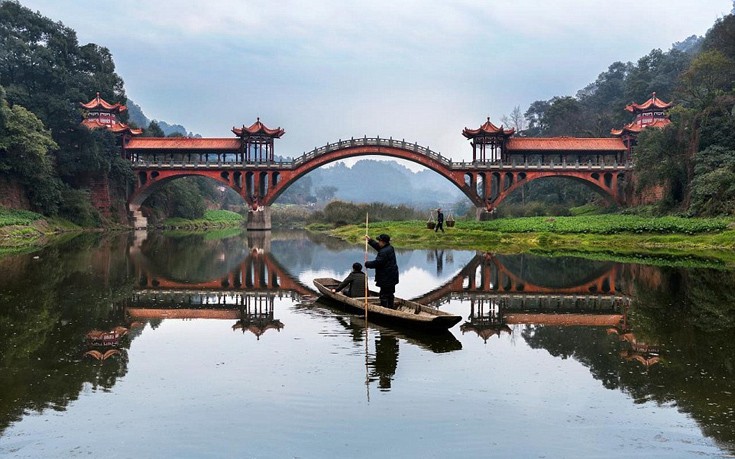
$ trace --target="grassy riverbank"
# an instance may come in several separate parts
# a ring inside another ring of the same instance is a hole
[[[11,209],[0,207],[0,255],[29,251],[46,244],[63,234],[70,234],[80,232],[81,228],[65,220],[48,218],[40,214],[24,210]]]
[[[509,218],[483,222],[460,221],[443,233],[427,229],[424,221],[386,222],[371,223],[369,232],[372,237],[384,232],[390,234],[397,248],[446,248],[479,250],[502,253],[514,253],[529,252],[543,254],[583,256],[589,258],[653,264],[692,266],[735,267],[735,231],[733,221],[728,219],[692,219],[673,217],[650,218],[624,215],[601,215],[581,217],[555,217]],[[361,243],[366,229],[361,225],[350,225],[331,229],[312,224],[309,230],[322,232],[356,243]]]
[[[202,218],[192,220],[180,218],[170,218],[165,220],[159,227],[164,229],[185,230],[217,229],[241,226],[243,221],[244,217],[238,213],[225,210],[207,210]]]

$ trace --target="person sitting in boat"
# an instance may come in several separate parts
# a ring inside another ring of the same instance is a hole
[[[345,289],[344,294],[350,297],[365,297],[366,283],[365,274],[362,270],[362,264],[357,262],[352,265],[353,271],[332,291],[339,292]]]
[[[366,235],[365,238],[370,246],[378,252],[375,260],[365,262],[365,267],[376,271],[375,278],[375,283],[380,289],[380,302],[381,306],[395,309],[395,287],[399,282],[399,271],[396,260],[395,252],[393,247],[390,243],[390,236],[386,234],[382,234],[377,237],[377,241]]]

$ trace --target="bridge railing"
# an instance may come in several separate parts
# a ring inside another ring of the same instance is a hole
[[[450,167],[455,170],[470,169],[474,170],[481,169],[490,169],[495,170],[502,169],[517,170],[521,169],[532,170],[544,169],[542,170],[606,170],[613,171],[628,170],[633,167],[633,162],[617,163],[618,162],[609,163],[602,161],[592,161],[594,160],[568,162],[564,161],[558,162],[553,161],[541,162],[540,160],[535,162],[523,161],[512,161],[508,162],[498,161],[492,161],[456,162],[452,163]]]
[[[134,168],[153,168],[164,169],[168,168],[183,169],[229,169],[256,168],[271,169],[275,168],[288,169],[293,168],[293,161],[270,161],[256,162],[248,161],[244,162],[238,161],[200,161],[198,162],[175,159],[171,160],[160,160],[138,159],[131,162]]]
[[[406,142],[405,140],[396,140],[391,138],[369,137],[365,137],[361,138],[352,138],[348,140],[340,140],[336,142],[327,144],[321,147],[316,147],[312,150],[303,154],[293,160],[293,165],[298,166],[308,161],[325,154],[336,151],[354,147],[360,147],[371,146],[396,148],[417,153],[430,158],[446,166],[453,164],[451,159],[443,156],[439,153],[415,143]]]

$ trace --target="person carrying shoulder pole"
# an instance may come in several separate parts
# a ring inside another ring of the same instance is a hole
[[[399,282],[399,272],[394,249],[390,242],[390,236],[386,234],[380,234],[375,241],[368,236],[365,236],[367,243],[378,252],[375,259],[365,263],[365,267],[371,269],[375,269],[375,283],[380,289],[379,297],[381,306],[395,309],[394,300],[395,287]]]
[[[443,233],[444,231],[443,225],[444,221],[444,215],[441,208],[437,208],[437,223],[435,228],[435,232],[438,232],[440,229]]]

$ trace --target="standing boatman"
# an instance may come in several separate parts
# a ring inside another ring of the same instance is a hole
[[[368,236],[365,237],[369,245],[378,252],[375,260],[365,262],[365,267],[371,269],[375,269],[375,283],[380,289],[379,297],[381,306],[395,309],[394,301],[395,285],[399,283],[399,273],[394,249],[390,242],[390,236],[386,234],[380,234],[375,241]]]

